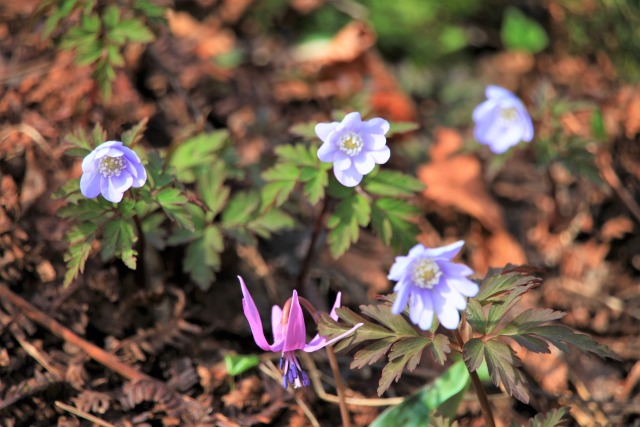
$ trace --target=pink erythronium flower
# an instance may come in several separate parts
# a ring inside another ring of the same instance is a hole
[[[301,367],[295,353],[296,349],[308,352],[314,352],[341,339],[350,334],[363,324],[358,324],[348,331],[331,340],[326,339],[318,334],[307,343],[306,339],[306,329],[302,310],[297,293],[294,289],[292,298],[286,302],[283,308],[276,305],[272,306],[272,317],[273,343],[269,344],[264,334],[261,320],[256,306],[242,278],[238,275],[243,295],[243,309],[250,326],[254,340],[259,347],[266,351],[281,352],[280,368],[283,369],[283,385],[285,389],[289,383],[296,388],[309,385],[309,377]],[[341,296],[339,292],[330,314],[331,318],[338,321],[336,310],[340,305]]]
[[[521,100],[511,92],[499,86],[489,85],[485,92],[487,99],[475,108],[473,112],[473,119],[475,123],[474,135],[479,142],[489,147],[492,152],[500,154],[522,141],[529,142],[533,139],[534,133],[533,123],[530,116]]]
[[[108,201],[117,203],[121,201],[125,191],[132,187],[142,187],[147,180],[147,173],[138,156],[135,152],[118,141],[107,141],[97,147],[83,159],[82,166],[83,173],[80,182],[80,188],[83,195],[88,198],[94,198],[101,194]]]
[[[452,258],[458,253],[465,241],[459,241],[449,245],[438,248],[428,248],[421,244],[414,246],[409,252],[407,256],[397,256],[387,278],[397,281],[394,290],[397,295],[391,310],[395,314],[401,314],[408,302],[411,321],[423,330],[428,330],[432,325],[434,312],[444,327],[451,330],[457,328],[460,321],[459,310],[465,310],[467,303],[465,297],[471,297],[476,295],[479,289],[478,285],[465,277],[474,273],[467,265],[451,262]]]
[[[365,175],[371,172],[377,164],[384,164],[390,159],[390,151],[386,144],[385,134],[391,129],[389,123],[381,118],[375,118],[362,122],[359,112],[353,112],[346,115],[342,122],[318,123],[315,128],[316,134],[323,142],[317,153],[319,159],[324,162],[333,162],[333,170],[338,181],[343,185],[349,187],[357,186]]]

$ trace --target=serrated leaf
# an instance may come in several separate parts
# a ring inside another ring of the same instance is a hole
[[[339,202],[335,210],[329,218],[327,222],[327,227],[330,231],[328,237],[328,241],[333,258],[337,258],[347,251],[351,244],[356,242],[359,236],[359,226],[366,227],[370,220],[371,212],[371,208],[368,201],[361,195],[356,193],[352,193],[351,197],[346,198]]]
[[[396,171],[384,170],[380,170],[376,173],[367,175],[363,181],[363,186],[368,193],[384,196],[411,196],[418,192],[424,190],[425,186],[421,181],[411,176]]]
[[[138,43],[147,43],[152,41],[156,38],[153,33],[141,20],[133,18],[134,19],[125,19],[118,23],[113,29],[113,34],[119,37],[126,38],[129,42]]]
[[[485,343],[478,338],[472,338],[464,344],[463,351],[463,357],[469,371],[473,372],[477,370],[483,362],[484,358],[484,351]]]
[[[84,272],[85,264],[90,252],[97,230],[97,226],[92,223],[82,223],[72,227],[67,236],[69,246],[64,256],[64,260],[67,266],[67,270],[64,277],[63,286],[68,287],[74,279],[80,274]]]
[[[500,335],[506,335],[523,334],[529,332],[531,329],[548,322],[560,319],[565,316],[565,313],[548,309],[528,309],[517,316],[507,324],[504,328],[500,330]]]
[[[396,340],[396,338],[392,336],[380,339],[362,348],[355,353],[353,362],[349,365],[351,369],[360,369],[367,365],[370,365],[377,362],[385,356],[393,344]]]
[[[478,301],[474,298],[470,298],[468,302],[466,310],[467,320],[471,326],[473,331],[482,334],[486,334],[488,329],[487,320],[482,307]]]
[[[205,229],[203,236],[191,242],[186,248],[183,263],[183,271],[188,274],[197,286],[205,291],[209,289],[215,277],[215,273],[220,267],[220,253],[223,248],[223,242],[221,233],[217,227],[211,226]]]
[[[239,375],[248,370],[256,366],[260,363],[260,358],[255,355],[237,355],[225,354],[224,357],[225,366],[228,374],[231,376],[235,376]]]
[[[371,215],[373,227],[385,244],[390,245],[395,249],[400,252],[408,250],[416,244],[416,236],[420,233],[417,226],[412,220],[419,214],[420,210],[401,199],[380,198],[373,203]]]
[[[214,219],[216,215],[222,211],[228,199],[230,192],[230,188],[223,186],[226,178],[225,164],[221,161],[215,161],[208,168],[201,170],[197,173],[196,182],[197,193],[208,208],[210,220]]]
[[[259,205],[260,199],[256,192],[237,192],[232,198],[227,205],[222,214],[222,223],[226,226],[235,226],[248,224]]]
[[[122,133],[121,138],[123,144],[129,147],[135,146],[142,138],[147,127],[148,122],[148,118],[146,117],[141,120],[135,125],[128,130]]]
[[[179,189],[170,187],[163,189],[157,193],[156,200],[166,214],[169,219],[176,222],[179,226],[194,231],[194,225],[189,211],[186,207],[188,203],[188,199]]]
[[[352,311],[346,307],[339,307],[336,311],[342,323],[336,322],[325,313],[321,313],[321,320],[318,324],[319,334],[326,337],[330,340],[353,328],[357,324],[362,323],[363,325],[352,333],[338,342],[335,346],[335,351],[339,352],[364,341],[384,339],[393,335],[393,332],[362,317]]]
[[[178,180],[185,183],[193,183],[196,179],[194,169],[203,166],[208,167],[216,160],[218,153],[224,146],[228,138],[229,134],[227,130],[221,130],[213,132],[199,134],[184,141],[175,147],[171,153],[168,160],[168,164],[174,168]]]
[[[315,168],[308,166],[304,166],[300,172],[300,180],[305,183],[303,189],[305,194],[308,198],[310,203],[313,205],[317,204],[319,200],[324,197],[324,191],[328,183],[328,175],[325,169],[321,168]]]
[[[484,343],[484,355],[491,378],[494,384],[498,386],[502,385],[508,394],[525,403],[529,402],[529,394],[526,387],[527,381],[523,374],[518,368],[521,364],[520,359],[516,356],[514,351],[507,345],[494,339]]]
[[[421,335],[401,316],[392,313],[391,308],[388,304],[380,304],[376,305],[361,305],[360,309],[362,313],[376,320],[395,333],[394,336],[399,337],[417,337]]]
[[[577,333],[567,326],[561,325],[544,325],[529,329],[528,334],[545,340],[564,352],[570,351],[566,344],[572,344],[582,351],[585,352],[593,353],[603,358],[607,357],[620,361],[620,357],[614,353],[606,346],[598,343],[592,339],[589,335]]]
[[[136,269],[136,261],[137,251],[133,248],[138,238],[133,225],[130,220],[122,218],[117,218],[107,222],[103,232],[101,256],[104,262],[115,256],[119,257],[130,269]]]
[[[414,370],[418,363],[425,347],[431,343],[431,340],[425,337],[419,336],[418,337],[406,338],[398,341],[392,345],[389,355],[389,363],[383,368],[377,392],[380,397],[390,386],[393,381],[397,382],[400,378],[404,369]]]
[[[247,224],[247,228],[263,238],[268,238],[273,233],[293,228],[295,224],[295,220],[290,215],[279,209],[272,209],[252,220]]]
[[[555,427],[559,426],[563,424],[565,420],[563,420],[565,416],[569,413],[569,408],[565,407],[560,407],[562,408],[557,408],[550,411],[545,414],[539,414],[530,420],[529,427]]]
[[[428,422],[433,411],[446,412],[447,416],[455,417],[455,410],[469,386],[470,380],[469,374],[463,362],[458,360],[441,375],[437,377],[434,381],[407,398],[402,403],[384,411],[369,427],[422,427]],[[447,411],[443,411],[443,406],[447,404]]]
[[[279,158],[279,162],[302,166],[310,166],[315,167],[322,164],[317,156],[317,145],[312,145],[308,148],[302,144],[297,144],[295,145],[281,145],[276,147],[275,151]]]
[[[443,366],[447,359],[447,354],[451,352],[450,343],[449,338],[442,334],[435,334],[435,335],[431,343],[428,347],[432,356],[437,363]]]

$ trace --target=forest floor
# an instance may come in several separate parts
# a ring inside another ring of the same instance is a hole
[[[388,141],[394,155],[389,166],[417,176],[428,186],[414,202],[422,209],[420,242],[435,245],[464,238],[463,260],[482,278],[491,267],[526,263],[544,271],[544,284],[528,295],[525,304],[567,312],[561,322],[610,347],[622,361],[603,360],[574,351],[540,356],[517,350],[529,379],[533,399],[525,406],[491,385],[488,389],[500,425],[521,424],[534,415],[558,406],[571,407],[571,425],[640,425],[640,87],[622,82],[607,55],[587,58],[552,49],[536,55],[502,51],[482,52],[465,64],[424,74],[440,96],[423,96],[414,89],[423,73],[387,60],[376,47],[376,34],[369,25],[354,21],[338,32],[330,43],[310,56],[300,51],[284,32],[261,33],[250,22],[252,1],[200,2],[169,15],[168,30],[149,46],[127,46],[124,67],[117,71],[110,102],[102,102],[89,67],[74,64],[73,53],[57,50],[29,21],[35,0],[0,4],[0,351],[0,424],[9,426],[146,425],[289,426],[341,425],[337,404],[323,399],[322,389],[334,394],[327,357],[317,352],[301,360],[314,376],[313,386],[302,390],[282,389],[275,365],[278,355],[263,355],[263,364],[233,379],[227,373],[223,359],[226,353],[259,354],[242,311],[238,273],[261,292],[261,310],[290,294],[308,241],[311,221],[255,247],[228,240],[222,258],[222,267],[210,289],[202,290],[181,273],[180,247],[147,254],[147,268],[154,273],[155,287],[141,288],[126,265],[90,256],[84,273],[68,287],[61,286],[65,271],[66,234],[72,223],[55,214],[65,202],[51,197],[65,182],[80,179],[81,163],[65,155],[67,133],[101,123],[112,140],[142,119],[150,119],[142,143],[162,150],[193,130],[228,128],[242,164],[253,164],[278,146],[297,139],[288,130],[298,123],[327,121],[330,108],[356,96],[376,115],[394,122],[418,122],[420,129]],[[474,105],[460,105],[463,92],[481,94],[486,82],[496,82],[521,94],[528,105],[536,105],[536,134],[549,140],[559,132],[569,140],[579,142],[587,163],[552,157],[544,164],[534,139],[497,162],[488,151],[467,149],[472,136],[470,114]],[[392,290],[387,275],[395,254],[365,230],[356,244],[336,261],[324,250],[314,259],[308,276],[322,300],[342,290],[344,305],[354,308]],[[351,398],[374,399],[381,366],[349,371],[350,353],[338,357]],[[384,397],[406,396],[444,369],[426,361],[391,387]],[[470,391],[456,413],[459,425],[484,425],[475,395]],[[354,426],[368,426],[385,407],[349,404]],[[210,60],[240,47],[248,60],[229,66]],[[593,124],[596,109],[604,127],[607,141],[597,141]],[[288,20],[307,12],[300,1],[290,1]],[[564,109],[545,108],[561,100],[575,103]]]

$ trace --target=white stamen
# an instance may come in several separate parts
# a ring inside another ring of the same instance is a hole
[[[429,289],[433,288],[438,282],[442,272],[436,263],[430,259],[424,258],[415,261],[412,266],[411,278],[414,284],[420,288]]]
[[[124,169],[126,165],[125,161],[124,156],[117,157],[113,157],[105,156],[100,160],[99,167],[100,173],[104,176],[119,176]]]
[[[358,154],[362,149],[364,144],[362,138],[357,134],[352,132],[348,132],[343,135],[340,139],[338,143],[339,148],[345,153],[350,156],[354,156]]]

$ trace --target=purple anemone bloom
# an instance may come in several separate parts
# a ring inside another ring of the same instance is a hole
[[[465,241],[459,241],[450,245],[438,248],[428,248],[421,244],[416,245],[409,251],[408,256],[397,256],[387,278],[397,281],[394,290],[397,295],[392,307],[392,312],[399,315],[409,302],[409,312],[411,321],[423,330],[429,330],[432,325],[434,313],[445,328],[453,330],[457,327],[460,321],[459,310],[464,310],[467,303],[465,297],[475,296],[479,290],[479,286],[465,277],[473,274],[473,270],[465,265],[451,262],[452,258],[458,253]]]
[[[95,198],[101,193],[106,200],[116,203],[121,202],[124,192],[132,186],[138,188],[145,184],[147,177],[146,171],[136,153],[119,141],[107,141],[97,147],[83,159],[82,166],[83,173],[80,182],[80,188],[83,195],[88,198]]]
[[[306,339],[306,329],[302,310],[297,293],[294,289],[292,297],[285,304],[283,308],[276,305],[272,306],[272,318],[273,344],[269,344],[264,335],[262,324],[257,308],[242,278],[238,275],[243,295],[243,309],[250,326],[254,340],[259,347],[266,351],[281,352],[280,367],[283,371],[283,388],[290,384],[297,388],[310,385],[309,377],[302,368],[295,354],[295,350],[302,350],[306,352],[314,352],[341,339],[350,334],[363,324],[358,324],[352,329],[329,341],[324,337],[317,335],[307,343]],[[341,296],[339,292],[330,314],[331,318],[338,321],[336,310],[340,305]]]
[[[362,122],[359,112],[353,112],[346,115],[342,122],[318,123],[315,128],[316,134],[323,142],[317,153],[319,159],[324,162],[333,162],[333,170],[338,181],[343,185],[349,187],[357,186],[365,175],[371,172],[377,164],[384,164],[390,159],[390,151],[386,144],[385,134],[391,129],[389,123],[381,117]]]
[[[493,153],[500,154],[522,141],[529,142],[533,139],[534,130],[531,118],[521,100],[511,92],[499,86],[489,85],[485,92],[487,99],[475,108],[473,112],[473,119],[475,123],[474,135],[477,140],[490,148]]]

